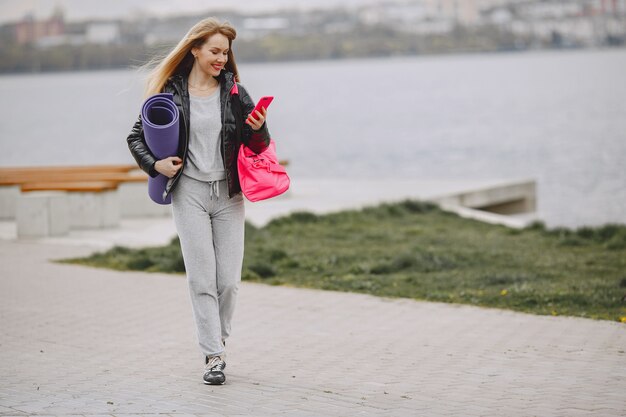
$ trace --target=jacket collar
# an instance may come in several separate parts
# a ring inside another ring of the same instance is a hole
[[[230,91],[234,84],[234,76],[232,72],[228,71],[222,71],[217,78],[220,83],[220,90],[230,92]],[[188,95],[188,74],[178,73],[169,78],[172,80],[172,81],[180,86],[182,91],[186,92]]]
[[[234,76],[232,72],[228,71],[222,71],[218,77],[218,81],[219,80],[221,84],[223,84],[226,89],[230,90],[232,87],[234,83]]]
[[[220,83],[221,94],[229,94],[234,84],[234,77],[232,72],[226,71],[222,71],[218,77],[218,80]]]

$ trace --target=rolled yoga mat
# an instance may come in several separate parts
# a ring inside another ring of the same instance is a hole
[[[162,93],[151,96],[144,102],[141,112],[144,134],[147,145],[151,152],[160,160],[177,154],[179,138],[179,112],[177,107],[173,101],[173,94]],[[163,199],[163,194],[169,178],[159,173],[155,178],[149,177],[148,182],[148,190],[150,198],[156,203],[164,205],[171,203],[171,195],[168,195],[166,199]]]

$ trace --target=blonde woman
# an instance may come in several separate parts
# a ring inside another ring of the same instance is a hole
[[[243,143],[256,152],[261,152],[269,145],[270,135],[265,123],[266,109],[251,116],[255,104],[241,85],[236,85],[243,115],[246,119],[242,129],[237,129],[231,93],[239,78],[232,47],[237,31],[228,23],[209,17],[193,26],[181,41],[152,71],[147,82],[147,96],[162,92],[171,93],[180,113],[179,155],[157,160],[147,147],[143,133],[141,116],[137,121],[127,139],[129,148],[138,165],[153,178],[159,173],[169,178],[164,195],[172,195],[172,211],[182,250],[199,346],[205,358],[203,381],[207,384],[223,384],[225,380],[225,340],[229,337],[243,261],[244,241],[244,204],[237,172],[237,157],[239,145]]]

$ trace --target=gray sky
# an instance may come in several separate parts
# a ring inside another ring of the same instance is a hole
[[[282,8],[296,8],[300,9],[323,8],[341,6],[352,6],[360,4],[369,4],[379,2],[380,0],[248,0],[241,1],[197,0],[79,0],[0,0],[0,22],[15,21],[20,19],[28,13],[32,12],[37,19],[48,17],[56,6],[61,6],[65,12],[66,20],[79,20],[87,18],[107,18],[130,17],[145,13],[161,15],[168,14],[181,14],[214,10],[261,11],[270,11]]]

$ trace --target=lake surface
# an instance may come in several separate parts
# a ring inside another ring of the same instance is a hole
[[[549,226],[582,226],[626,221],[626,49],[612,50],[486,54],[262,64],[239,64],[243,84],[255,99],[263,95],[275,95],[268,117],[268,124],[277,144],[279,156],[290,160],[290,174],[295,177],[315,177],[367,179],[487,179],[530,178],[538,180],[538,213]],[[143,75],[131,70],[0,76],[0,110],[4,118],[0,126],[0,166],[123,163],[133,162],[125,140],[142,104]]]

